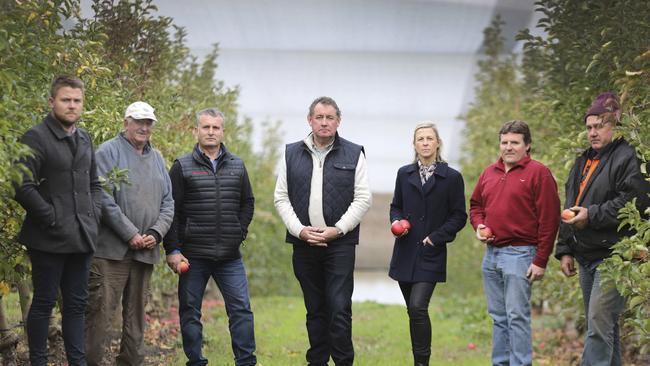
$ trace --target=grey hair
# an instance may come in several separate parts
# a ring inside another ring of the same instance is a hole
[[[213,117],[221,117],[223,121],[222,124],[222,128],[226,127],[225,126],[225,114],[216,108],[206,108],[201,110],[196,113],[196,124],[198,127],[200,117],[204,115],[207,115]]]
[[[445,162],[441,155],[441,151],[443,144],[443,142],[438,131],[437,127],[434,122],[430,121],[424,121],[418,123],[415,128],[413,134],[413,144],[415,144],[415,140],[416,134],[418,130],[423,129],[429,128],[433,130],[437,140],[438,144],[436,151],[436,158],[435,162]],[[417,162],[417,152],[415,152],[414,162]]]

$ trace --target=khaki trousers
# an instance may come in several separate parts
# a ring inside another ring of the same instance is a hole
[[[100,366],[106,351],[108,335],[111,327],[111,321],[115,314],[118,302],[122,299],[122,333],[119,353],[115,361],[115,365],[144,365],[144,342],[145,308],[147,298],[149,293],[150,281],[153,270],[153,265],[135,261],[131,258],[126,258],[122,260],[111,260],[99,258],[93,258],[90,271],[89,284],[89,299],[86,314],[86,354],[88,366]]]

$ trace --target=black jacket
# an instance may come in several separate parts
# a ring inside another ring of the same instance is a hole
[[[17,188],[15,198],[27,212],[18,238],[19,242],[32,249],[53,253],[94,253],[101,210],[101,186],[97,176],[95,160],[91,139],[87,132],[77,127],[75,137],[69,137],[55,118],[49,114],[43,121],[30,129],[22,136],[21,141],[32,149],[33,155],[22,162],[31,173],[31,177],[26,175],[21,186]],[[71,146],[70,139],[74,139],[76,148]]]
[[[619,225],[618,212],[626,203],[637,197],[637,205],[642,212],[647,206],[648,183],[642,178],[635,150],[622,137],[606,146],[600,154],[600,161],[586,186],[582,196],[577,205],[588,209],[588,226],[580,231],[569,225],[561,223],[556,249],[555,257],[559,259],[564,255],[570,255],[588,261],[594,261],[609,257],[612,251],[611,247],[625,236],[630,235],[629,230],[617,230]],[[569,174],[565,187],[566,195],[565,208],[573,207],[579,191],[581,174],[588,158],[596,153],[589,148],[580,156],[576,160]]]
[[[464,182],[460,173],[442,162],[437,164],[434,175],[422,186],[417,163],[406,165],[398,170],[393,198],[390,208],[390,222],[406,218],[412,224],[408,234],[396,239],[390,264],[389,276],[397,281],[416,282],[445,282],[446,276],[447,243],[453,242],[457,233],[465,226],[467,218],[464,193]],[[423,245],[422,241],[428,236],[434,245]]]
[[[170,171],[175,209],[174,218],[170,229],[164,239],[164,246],[167,254],[178,248],[186,258],[201,258],[215,260],[227,260],[241,258],[239,247],[247,235],[248,227],[252,219],[254,210],[254,198],[248,175],[243,160],[227,151],[222,143],[223,154],[218,159],[219,163],[215,172],[209,159],[196,146],[192,152],[176,159]]]

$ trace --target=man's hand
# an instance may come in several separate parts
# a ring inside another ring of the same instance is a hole
[[[483,224],[479,224],[477,227],[476,232],[476,238],[481,241],[485,243],[489,243],[493,241],[494,240],[494,236],[490,237],[485,237],[480,234],[481,229],[485,229],[487,227]]]
[[[324,232],[326,228],[320,228],[309,226],[305,226],[301,231],[299,235],[300,239],[307,242],[310,246],[318,246],[327,247],[327,241],[328,241]],[[336,235],[336,228],[335,233]]]
[[[561,269],[565,276],[569,277],[573,276],[577,273],[575,267],[575,263],[574,258],[570,255],[563,255],[561,258]]]
[[[573,206],[569,210],[576,212],[576,216],[571,219],[567,220],[561,220],[567,224],[572,225],[576,228],[580,230],[584,229],[588,223],[588,209],[584,207],[578,206]]]
[[[335,240],[339,238],[339,233],[337,228],[335,227],[328,227],[330,226],[322,228],[323,230],[322,234],[325,239],[325,242],[329,242]]]
[[[128,244],[131,249],[138,250],[144,248],[145,242],[143,237],[138,233],[136,233],[128,242]]]
[[[526,276],[528,279],[530,283],[531,283],[537,280],[541,280],[543,277],[545,272],[545,268],[543,268],[531,263],[527,271]]]
[[[143,238],[143,249],[151,249],[155,247],[157,243],[156,238],[152,235],[145,235]]]
[[[181,262],[185,262],[189,264],[189,262],[186,257],[185,257],[180,253],[175,253],[177,254],[173,254],[167,255],[166,260],[167,264],[172,271],[176,272],[174,273],[179,273],[179,265]]]

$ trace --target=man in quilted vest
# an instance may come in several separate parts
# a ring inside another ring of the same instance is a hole
[[[305,139],[286,146],[285,155],[281,162],[274,195],[275,206],[287,228],[286,241],[293,245],[293,266],[295,275],[302,288],[307,315],[307,327],[310,345],[305,357],[309,365],[327,365],[330,355],[336,365],[353,365],[354,353],[351,335],[351,298],[353,290],[353,273],[355,258],[355,247],[359,241],[359,223],[371,204],[371,195],[368,184],[365,157],[363,147],[341,138],[337,132],[341,119],[341,113],[335,101],[328,97],[320,97],[312,102],[307,119],[312,131]]]
[[[224,133],[224,114],[216,109],[208,108],[197,113],[197,124],[193,132],[198,141],[192,152],[176,159],[170,171],[175,209],[173,222],[164,242],[169,267],[180,275],[178,284],[179,312],[184,351],[188,359],[187,365],[204,365],[209,362],[202,354],[202,343],[201,304],[208,279],[212,277],[222,293],[227,311],[233,351],[236,365],[256,365],[253,313],[250,306],[248,286],[245,269],[239,248],[246,237],[254,209],[254,197],[246,168],[242,160],[227,150],[223,143]]]

